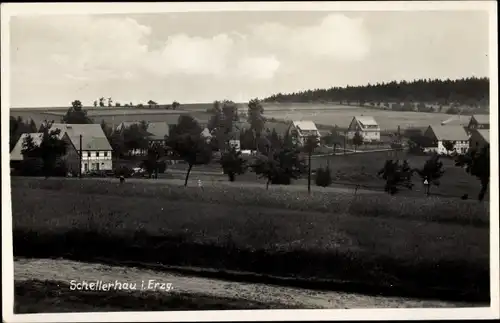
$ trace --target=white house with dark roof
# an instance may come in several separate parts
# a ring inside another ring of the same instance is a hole
[[[289,130],[291,135],[293,139],[297,141],[298,144],[303,145],[309,136],[317,136],[319,139],[321,136],[314,122],[307,120],[302,121],[293,121],[291,125],[289,125]]]
[[[73,164],[81,158],[81,165],[83,173],[93,170],[112,170],[112,148],[107,138],[99,124],[65,124],[55,123],[50,126],[50,131],[58,129],[60,130],[60,137],[62,140],[66,133],[68,143],[75,149],[69,149],[67,153],[67,159],[68,163]],[[82,154],[80,157],[80,150],[81,149]],[[76,151],[76,157],[74,154]]]
[[[380,131],[381,131],[380,127],[374,118],[370,116],[354,116],[347,130],[347,138],[352,140],[356,132],[359,132],[363,138],[365,142],[380,141]]]
[[[458,153],[464,153],[468,150],[469,146],[469,137],[463,126],[459,125],[440,125],[436,126],[430,125],[424,133],[424,136],[430,139],[430,147],[426,147],[425,151],[434,151],[440,154],[449,154],[443,144],[445,141],[449,141],[453,142],[454,146],[454,150]]]

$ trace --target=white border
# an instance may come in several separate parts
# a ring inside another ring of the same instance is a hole
[[[498,98],[497,5],[496,1],[443,1],[367,2],[357,1],[355,2],[289,2],[187,3],[40,3],[19,4],[11,3],[1,5],[1,97],[2,183],[2,285],[4,322],[79,322],[106,321],[110,322],[173,321],[243,321],[274,320],[280,321],[315,320],[405,320],[470,319],[499,318],[499,280],[499,208],[498,199],[491,199],[490,226],[491,307],[487,308],[431,309],[382,309],[320,310],[268,310],[224,311],[129,312],[50,314],[33,314],[13,315],[13,282],[12,231],[8,140],[10,83],[9,62],[10,40],[9,25],[10,17],[20,15],[61,14],[121,14],[161,12],[220,11],[415,11],[428,10],[437,11],[452,10],[457,11],[484,10],[489,12],[490,66],[491,146],[498,147]],[[491,158],[491,196],[498,196],[498,155],[494,153]]]

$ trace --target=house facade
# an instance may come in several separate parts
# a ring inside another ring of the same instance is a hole
[[[321,135],[313,121],[293,121],[288,130],[294,142],[300,145],[304,145],[308,137],[313,136],[319,137],[320,139]]]
[[[374,118],[370,116],[354,116],[347,130],[347,139],[352,140],[354,137],[356,132],[359,132],[363,138],[365,142],[380,141],[380,131],[381,131],[380,127]]]
[[[425,132],[424,131],[424,136],[428,138],[430,143],[429,147],[426,147],[425,152],[436,152],[439,154],[449,154],[450,152],[445,148],[444,143],[446,141],[451,141],[454,145],[454,151],[460,154],[467,152],[469,148],[469,137],[465,130],[462,126],[458,125],[449,126],[447,125],[442,125],[438,126],[429,126]]]
[[[60,129],[60,138],[66,141],[69,148],[65,157],[69,170],[76,172],[81,167],[82,174],[91,171],[108,170],[112,170],[112,148],[107,138],[99,124],[52,124],[50,130]]]
[[[471,149],[473,149],[478,150],[487,145],[489,145],[490,137],[490,130],[488,129],[479,129],[471,133],[469,140],[469,145]]]

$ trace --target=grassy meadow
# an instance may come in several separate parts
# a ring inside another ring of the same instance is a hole
[[[12,178],[12,198],[14,255],[22,257],[62,257],[81,260],[111,259],[124,262],[131,261],[245,272],[323,282],[341,282],[362,285],[361,289],[422,297],[450,298],[486,301],[489,297],[489,205],[475,202],[436,198],[413,198],[367,195],[354,198],[349,194],[336,194],[317,192],[310,196],[302,192],[278,192],[247,188],[207,187],[202,191],[198,188],[130,182],[123,185],[103,180],[73,180],[26,178]]]

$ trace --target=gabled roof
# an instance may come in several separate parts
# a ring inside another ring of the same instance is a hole
[[[24,139],[29,136],[31,136],[35,145],[38,146],[41,144],[43,137],[43,133],[23,133],[17,142],[10,154],[10,159],[16,161],[23,160],[23,157],[22,152]]]
[[[59,136],[61,139],[64,135],[66,133],[74,146],[76,150],[80,150],[80,135],[82,135],[82,150],[112,150],[111,146],[107,138],[99,124],[65,124],[55,123],[51,125],[50,130],[61,129]]]
[[[479,129],[474,131],[485,140],[485,142],[490,143],[490,130],[486,129]]]
[[[378,126],[378,124],[375,119],[371,116],[355,116],[354,119],[359,123],[361,127],[370,126]]]
[[[312,121],[306,120],[304,121],[293,121],[293,125],[297,128],[302,131],[316,131],[318,130],[314,122]]]
[[[480,124],[490,124],[490,116],[488,115],[473,115],[472,118],[473,118]]]
[[[442,140],[465,141],[467,141],[469,138],[463,126],[447,125],[442,125],[434,126],[432,125],[428,127],[431,128],[437,140],[441,141]]]
[[[150,122],[147,127],[147,131],[149,134],[149,138],[153,140],[161,140],[165,138],[165,136],[168,136],[170,128],[167,122]]]

